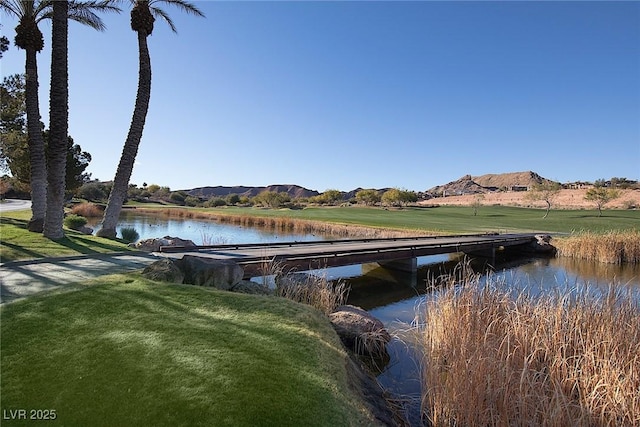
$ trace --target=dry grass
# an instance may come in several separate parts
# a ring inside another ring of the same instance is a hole
[[[640,230],[626,230],[624,231],[613,231],[602,234],[587,232],[583,232],[569,237],[561,238],[554,238],[553,244],[557,248],[559,256],[572,257],[592,261],[615,264],[632,263],[640,263]]]
[[[74,205],[71,209],[71,213],[82,216],[86,218],[99,218],[103,216],[103,209],[101,206],[91,203],[85,202]]]
[[[276,295],[314,307],[327,315],[333,312],[339,306],[345,304],[349,293],[349,288],[344,282],[340,281],[336,283],[330,281],[324,276],[318,276],[313,274],[297,273],[290,273],[276,278]]]
[[[608,294],[598,296],[585,290],[534,298],[525,294],[513,295],[489,277],[488,285],[480,285],[480,276],[470,274],[462,286],[450,287],[428,303],[417,339],[424,351],[423,412],[432,425],[440,426],[640,426],[640,307],[637,296],[613,287]]]

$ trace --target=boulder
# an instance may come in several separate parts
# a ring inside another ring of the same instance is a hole
[[[251,281],[247,280],[242,280],[229,289],[234,292],[258,295],[273,295],[273,291],[266,285]]]
[[[164,258],[149,265],[144,269],[142,275],[150,280],[161,281],[179,284],[183,283],[184,278],[184,274],[175,260],[168,258]]]
[[[142,240],[134,244],[129,245],[139,250],[147,252],[158,252],[161,246],[180,247],[194,247],[196,246],[194,242],[190,240],[185,240],[177,237],[165,236],[162,238],[153,238]]]
[[[552,239],[550,235],[541,235],[535,235],[536,240],[528,245],[527,244],[526,251],[535,253],[540,254],[551,254],[549,255],[555,254],[557,249],[550,243],[551,239]]]
[[[202,257],[201,256],[185,255],[180,262],[180,266],[185,276],[184,283],[200,286],[213,287],[223,290],[229,290],[243,279],[244,273],[243,268],[236,263],[231,261],[225,261]]]
[[[385,328],[382,322],[363,309],[352,305],[344,305],[338,307],[334,312],[329,315],[330,322],[345,346],[360,355],[368,355],[378,358],[385,358],[386,354],[386,344],[390,341],[391,337]]]
[[[86,235],[92,235],[94,231],[94,229],[85,225],[81,227],[76,230]]]

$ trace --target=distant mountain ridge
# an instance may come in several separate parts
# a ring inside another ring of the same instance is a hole
[[[434,187],[421,194],[427,198],[445,193],[450,195],[459,194],[474,194],[485,193],[504,189],[511,190],[523,190],[540,183],[553,181],[542,177],[537,173],[530,171],[497,174],[488,174],[477,176],[466,175],[455,181]],[[184,191],[189,195],[206,199],[213,197],[224,197],[233,194],[243,197],[253,197],[264,191],[285,192],[292,198],[308,198],[320,195],[318,191],[312,190],[296,185],[271,185],[258,187],[240,186],[213,186],[199,187]],[[347,192],[343,192],[345,201],[353,198],[361,187]],[[382,193],[390,188],[376,190]]]
[[[270,191],[279,193],[284,192],[289,194],[293,198],[306,198],[319,195],[320,193],[314,190],[310,190],[297,185],[268,185],[270,186],[259,187],[237,186],[214,186],[200,187],[189,190],[184,190],[191,196],[206,198],[217,197],[224,197],[233,194],[243,197],[253,197],[264,191]]]

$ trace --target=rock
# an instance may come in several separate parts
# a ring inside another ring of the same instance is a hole
[[[551,239],[552,239],[550,235],[535,235],[536,241],[530,243],[525,249],[525,251],[540,254],[555,254],[557,249],[550,243]]]
[[[175,260],[168,258],[164,258],[149,265],[144,269],[142,275],[151,280],[161,281],[179,284],[183,283],[184,278],[184,274]]]
[[[180,247],[194,247],[196,246],[194,242],[190,240],[186,240],[176,237],[166,236],[162,238],[156,238],[146,239],[132,245],[136,249],[147,252],[155,252],[159,251],[161,246]]]
[[[234,292],[258,295],[273,295],[273,291],[266,285],[251,281],[247,280],[242,280],[229,289]]]
[[[223,290],[229,290],[243,279],[244,273],[244,269],[235,262],[218,260],[197,256],[189,255],[185,255],[180,262],[181,268],[185,276],[184,283],[200,286],[213,287]]]
[[[390,341],[391,337],[385,328],[382,322],[364,310],[358,307],[350,305],[344,305],[339,307],[332,313],[329,316],[331,323],[345,346],[360,355],[370,355],[373,357],[382,359],[386,358],[386,344]]]
[[[86,235],[92,235],[94,231],[93,228],[89,227],[85,225],[76,230]]]

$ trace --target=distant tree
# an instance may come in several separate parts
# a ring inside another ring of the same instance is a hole
[[[226,196],[225,201],[227,205],[233,206],[239,203],[240,201],[240,196],[237,194],[230,194]]]
[[[476,195],[475,195],[472,202],[473,214],[475,216],[477,216],[477,213],[479,209],[482,205],[483,199],[484,201],[485,195],[483,194],[478,194]]]
[[[4,199],[6,193],[10,190],[11,186],[8,180],[4,177],[3,177],[1,178],[0,179],[0,200]]]
[[[20,120],[11,120],[9,109],[4,109],[5,101],[7,97],[3,97],[3,105],[2,120],[0,120],[0,162],[4,171],[9,171],[14,179],[27,189],[31,189],[31,157],[29,151],[28,138],[24,128],[20,129],[19,124]],[[68,136],[67,140],[65,182],[65,186],[68,190],[67,195],[71,194],[90,178],[85,171],[91,160],[91,155],[87,152],[83,151],[79,144],[75,144],[72,137]],[[48,150],[49,131],[45,130],[42,134],[45,145],[45,154]]]
[[[84,184],[76,191],[76,195],[81,198],[86,200],[91,201],[97,202],[106,200],[109,190],[105,184],[98,181],[91,181]]]
[[[600,218],[602,215],[602,207],[610,201],[620,197],[620,193],[618,190],[599,186],[588,189],[585,196],[585,200],[595,202],[599,213]]]
[[[186,192],[181,191],[177,191],[175,192],[171,192],[169,197],[171,202],[178,204],[184,204],[185,199],[187,196]],[[111,195],[113,191],[114,190],[112,190]]]
[[[355,196],[357,202],[365,204],[367,206],[372,206],[381,201],[381,195],[377,190],[373,189],[364,189],[357,192]]]
[[[534,201],[541,200],[546,202],[547,206],[545,214],[542,218],[547,218],[553,202],[560,192],[562,188],[561,184],[551,181],[545,181],[545,182],[534,184],[527,194],[527,198]]]
[[[381,197],[381,201],[384,205],[393,206],[401,206],[401,199],[400,190],[396,188],[392,188],[384,192]]]
[[[152,76],[150,55],[148,47],[147,38],[153,33],[155,18],[160,18],[168,24],[173,32],[177,32],[175,25],[169,15],[156,5],[163,3],[177,7],[182,11],[197,16],[204,17],[203,13],[195,6],[186,0],[131,0],[132,6],[130,23],[132,29],[137,35],[139,57],[138,76],[138,86],[132,119],[116,172],[113,185],[98,235],[111,238],[116,238],[116,227],[126,194],[126,188],[132,174],[135,161],[142,136],[150,101]]]
[[[272,191],[264,190],[253,198],[254,205],[261,205],[267,207],[273,208],[277,208],[290,201],[290,197],[288,193],[284,192],[280,192],[280,193]]]
[[[197,206],[200,204],[200,200],[198,197],[192,196],[188,196],[184,198],[184,203],[186,206],[193,207]]]
[[[594,183],[594,187],[598,188],[605,187],[607,183],[605,179],[597,179]]]
[[[340,190],[330,189],[318,195],[311,198],[311,202],[322,204],[328,204],[332,205],[342,201],[343,199],[343,194]]]
[[[386,191],[381,197],[382,203],[387,205],[394,206],[403,206],[407,205],[411,203],[415,203],[418,199],[417,195],[415,192],[397,188],[393,188]]]
[[[0,58],[2,58],[3,54],[3,53],[7,51],[9,47],[9,41],[7,37],[3,36],[1,36],[0,39]]]
[[[403,205],[407,205],[418,201],[418,197],[416,193],[414,191],[410,191],[405,189],[400,189],[400,196],[401,202]]]

